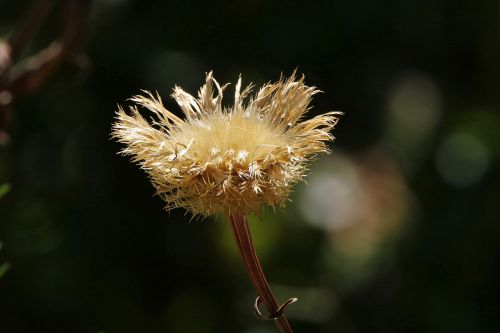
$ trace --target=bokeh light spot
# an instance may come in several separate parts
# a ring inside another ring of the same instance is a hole
[[[478,139],[467,133],[458,132],[451,135],[442,143],[437,152],[436,159],[436,166],[440,174],[445,181],[453,186],[464,187],[476,184],[482,177],[489,167],[490,163],[490,155],[487,149]]]
[[[348,227],[354,221],[351,216],[355,215],[357,198],[360,196],[360,187],[357,175],[351,162],[337,155],[336,160],[329,160],[329,166],[330,170],[318,170],[309,177],[307,186],[302,193],[302,196],[298,203],[301,211],[306,220],[314,226],[323,229],[330,230],[334,229],[338,230]]]
[[[441,118],[443,101],[441,93],[436,84],[431,78],[426,75],[419,72],[406,72],[406,74],[402,74],[395,82],[388,98],[387,131],[385,140],[387,145],[395,154],[407,173],[414,171],[420,161],[425,154],[425,148],[429,138],[436,128]]]

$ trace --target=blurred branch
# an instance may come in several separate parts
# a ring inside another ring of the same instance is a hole
[[[26,13],[10,37],[7,41],[0,41],[0,144],[5,144],[8,140],[7,132],[11,123],[11,106],[16,97],[32,93],[39,89],[48,78],[53,75],[63,62],[75,59],[86,32],[89,12],[90,0],[37,0]],[[56,38],[45,48],[23,60],[19,60],[22,53],[49,14],[51,9],[56,2],[62,6],[64,17],[64,23],[60,35]]]
[[[16,61],[20,56],[22,52],[33,36],[39,29],[45,19],[50,12],[55,1],[53,0],[38,0],[25,14],[8,40],[8,43],[11,49],[11,53],[10,57],[12,62]]]

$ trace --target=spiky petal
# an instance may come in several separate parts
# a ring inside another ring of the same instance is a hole
[[[223,93],[227,85],[222,86],[215,80],[210,72],[196,98],[176,86],[172,94],[186,117],[181,119],[165,108],[160,97],[149,92],[130,98],[135,105],[130,106],[128,114],[119,106],[112,133],[113,137],[127,146],[121,152],[128,155],[148,173],[157,193],[167,202],[166,210],[182,206],[194,215],[207,216],[216,213],[231,214],[237,212],[244,214],[251,213],[259,214],[262,205],[283,206],[294,184],[303,179],[308,162],[318,153],[328,153],[327,142],[334,139],[330,132],[338,121],[339,112],[330,112],[302,122],[302,118],[307,111],[312,97],[319,90],[305,85],[303,76],[297,80],[294,75],[287,79],[281,79],[276,83],[264,85],[255,96],[249,97],[252,89],[251,85],[243,89],[241,76],[236,85],[234,106],[226,109],[222,106]],[[148,122],[140,115],[137,105],[150,110],[157,118]]]

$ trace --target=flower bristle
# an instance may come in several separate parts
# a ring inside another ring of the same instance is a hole
[[[166,203],[166,210],[181,207],[196,216],[206,216],[217,213],[230,214],[235,212],[259,214],[263,205],[283,206],[295,183],[303,179],[308,164],[318,153],[328,153],[327,142],[334,139],[330,132],[336,125],[340,112],[329,112],[302,122],[303,116],[308,110],[312,96],[318,92],[316,88],[305,85],[303,76],[296,81],[295,74],[286,79],[282,78],[276,83],[265,85],[251,98],[252,85],[242,89],[241,76],[235,87],[235,101],[232,107],[222,108],[223,93],[227,85],[221,86],[209,72],[196,98],[176,86],[172,95],[184,113],[185,118],[181,119],[165,108],[160,97],[147,91],[130,99],[134,103],[127,112],[119,106],[111,135],[126,146],[121,153],[128,155],[147,172],[158,194]],[[155,120],[148,121],[139,113],[138,106],[150,110],[155,116]]]

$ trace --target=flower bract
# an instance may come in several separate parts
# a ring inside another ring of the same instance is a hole
[[[278,82],[266,84],[251,96],[253,85],[243,88],[241,76],[235,87],[234,104],[228,107],[222,106],[223,94],[228,85],[221,86],[209,72],[205,84],[201,87],[196,98],[175,86],[172,96],[185,114],[182,118],[166,109],[159,95],[148,92],[132,97],[132,104],[127,112],[119,106],[112,134],[117,140],[125,144],[122,153],[128,155],[147,172],[159,196],[165,200],[167,210],[180,206],[195,216],[206,216],[216,213],[230,215],[236,212],[243,214],[259,214],[263,206],[283,206],[294,184],[303,179],[309,162],[318,154],[328,152],[327,142],[334,139],[330,132],[338,121],[339,112],[329,112],[307,120],[303,120],[313,96],[318,90],[304,84],[304,76],[297,80],[294,75],[288,78],[281,78]],[[145,108],[152,112],[152,117],[145,118],[138,109]]]

